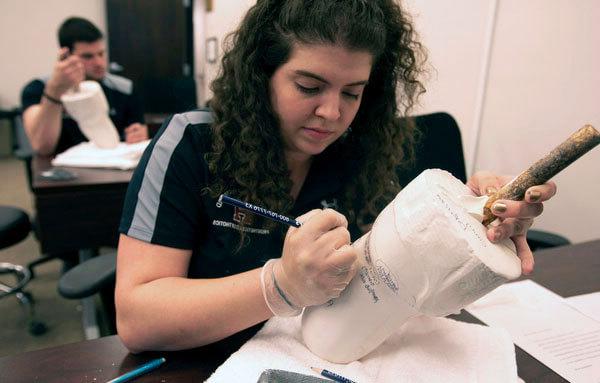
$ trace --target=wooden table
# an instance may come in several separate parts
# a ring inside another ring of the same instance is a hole
[[[116,335],[91,341],[87,341],[0,358],[0,382],[5,383],[28,382],[105,382],[147,361],[162,355],[168,360],[162,367],[136,380],[136,382],[202,382],[227,358],[229,353],[218,349],[213,345],[191,350],[177,352],[145,353],[137,355],[129,354]],[[535,274],[530,278],[564,297],[600,291],[600,240],[537,252]],[[517,347],[516,356],[519,376],[527,382],[565,382],[562,378],[535,359]],[[459,318],[472,322],[478,321],[463,311]]]
[[[149,382],[203,382],[227,357],[206,347],[188,351],[164,353],[145,353],[137,355],[130,354],[121,342],[117,335],[93,340],[80,342],[26,353],[8,357],[0,358],[0,383],[31,383],[35,382],[46,383],[65,383],[69,382],[78,383],[103,383],[131,370],[148,361],[161,356],[167,357],[167,361],[158,369],[135,380],[136,383]]]
[[[51,157],[38,157],[33,158],[31,166],[32,174],[32,187],[36,212],[37,233],[42,253],[47,253],[69,251],[107,246],[116,246],[118,239],[118,233],[117,229],[128,184],[132,176],[132,171],[82,168],[64,168],[78,176],[75,180],[61,181],[48,180],[40,177],[40,173],[51,168]]]

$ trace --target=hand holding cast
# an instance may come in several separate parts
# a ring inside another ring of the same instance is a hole
[[[499,218],[487,228],[487,236],[490,241],[497,242],[509,238],[514,242],[518,255],[521,260],[523,274],[529,274],[533,271],[534,261],[533,255],[527,243],[526,238],[527,231],[533,223],[535,217],[541,215],[543,208],[543,202],[548,200],[556,194],[556,186],[554,182],[549,181],[544,184],[531,187],[527,190],[523,201],[516,201],[499,199],[492,206],[492,211]],[[486,171],[482,171],[474,174],[466,183],[476,195],[491,195],[513,179],[511,177],[499,176]]]

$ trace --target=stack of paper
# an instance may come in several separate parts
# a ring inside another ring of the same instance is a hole
[[[593,313],[598,307],[598,295],[572,299],[574,304],[530,280],[503,285],[466,308],[468,311],[491,327],[503,328],[507,330],[516,344],[544,364],[571,382],[600,382],[600,320]]]
[[[594,292],[596,293],[587,294],[566,298],[566,301],[573,307],[582,313],[600,322],[600,292]]]

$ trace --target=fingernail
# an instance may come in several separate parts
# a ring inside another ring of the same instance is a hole
[[[507,208],[506,204],[498,202],[492,206],[492,210],[496,213],[502,213],[506,212]]]
[[[524,275],[531,275],[533,271],[534,265],[534,263],[533,262],[529,262],[526,261],[522,262],[522,271]]]
[[[491,186],[490,186],[486,188],[486,193],[487,195],[491,195],[497,192],[497,189],[495,187]]]
[[[537,202],[541,197],[541,192],[540,192],[536,190],[533,190],[528,192],[530,201],[535,202]]]
[[[493,235],[493,240],[491,241],[495,242],[497,241],[501,238],[502,232],[500,230],[494,230]]]

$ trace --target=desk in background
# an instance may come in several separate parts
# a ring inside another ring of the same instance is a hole
[[[132,175],[132,171],[112,170],[108,169],[68,168],[68,170],[78,175],[76,179],[67,181],[53,181],[40,178],[40,173],[51,168],[51,157],[43,157],[37,156],[32,159],[31,167],[32,173],[32,188],[37,216],[37,233],[42,253],[48,253],[97,248],[103,246],[116,246],[118,239],[118,226],[127,187]]]
[[[134,171],[85,168],[64,168],[77,175],[76,179],[64,181],[48,180],[40,177],[41,172],[52,168],[51,161],[52,157],[34,156],[31,162],[32,189],[36,213],[36,233],[42,253],[50,255],[37,261],[42,262],[53,257],[54,253],[79,252],[79,261],[84,261],[92,257],[101,246],[117,247],[118,242],[118,227],[128,184]],[[94,339],[100,337],[100,330],[96,318],[96,311],[93,296],[81,299],[83,329],[86,339]],[[101,291],[101,298],[108,309],[107,315],[114,316],[113,303],[113,289],[109,291]],[[0,382],[4,381],[0,373]]]
[[[116,335],[91,341],[82,342],[0,358],[0,380],[4,383],[29,382],[100,382],[109,380],[147,361],[163,355],[168,361],[157,370],[139,378],[135,382],[195,382],[204,381],[229,356],[211,345],[191,350],[175,352],[147,353],[136,355],[129,354]],[[541,251],[536,253],[536,268],[534,274],[529,278],[565,297],[600,291],[600,240]],[[516,346],[516,357],[519,376],[527,382],[566,382],[561,377]],[[453,318],[470,322],[481,323],[464,311]]]

